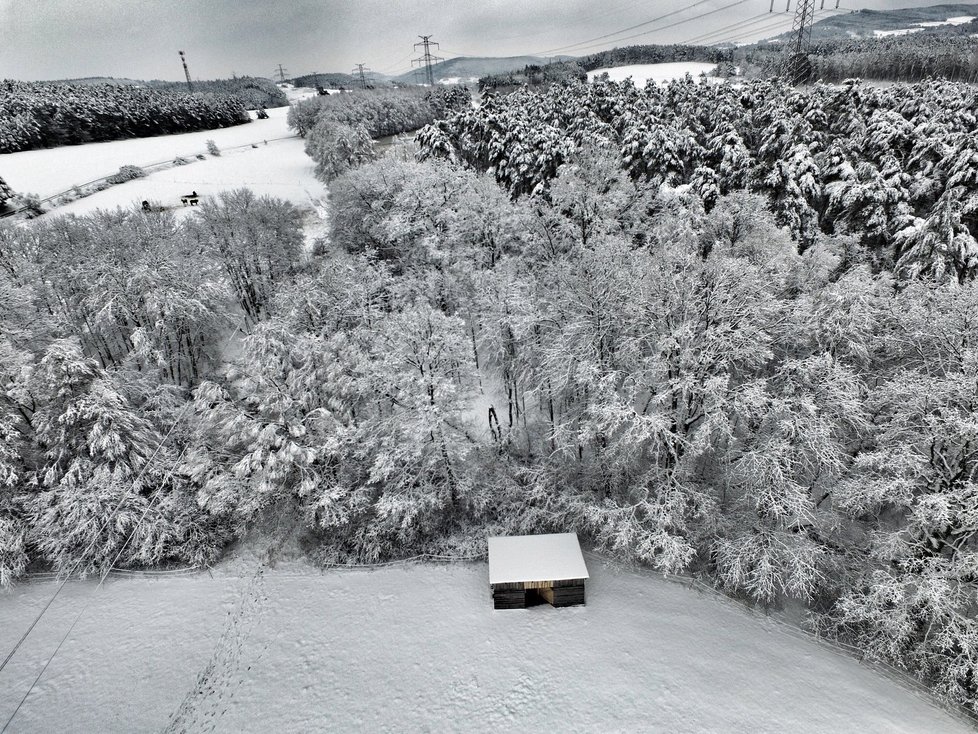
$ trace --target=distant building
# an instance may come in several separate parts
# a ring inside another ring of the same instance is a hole
[[[585,604],[585,582],[589,577],[576,533],[564,533],[523,536],[501,536],[488,538],[489,560],[489,580],[495,609],[507,609],[524,608],[544,601],[555,607]]]

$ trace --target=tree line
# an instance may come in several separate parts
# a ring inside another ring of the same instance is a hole
[[[501,74],[491,74],[479,78],[479,90],[510,91],[522,85],[544,86],[576,80],[587,81],[587,72],[603,68],[639,64],[651,64],[694,61],[717,64],[731,60],[731,51],[710,46],[696,46],[680,44],[623,46],[574,59],[565,59],[545,65],[527,65],[523,69]]]
[[[467,88],[437,87],[429,90],[413,88],[356,91],[337,95],[319,96],[298,102],[289,109],[288,125],[306,139],[305,150],[316,163],[316,175],[327,183],[344,171],[377,157],[373,139],[414,131],[448,114],[471,106],[471,96]]]
[[[289,106],[289,101],[285,94],[272,80],[265,78],[245,76],[229,78],[231,79],[199,80],[193,82],[194,93],[225,96],[236,98],[245,109],[275,108]],[[154,80],[145,84],[151,87],[174,92],[183,92],[187,89],[185,82],[175,82]]]
[[[241,101],[233,96],[189,93],[137,86],[108,84],[72,84],[53,82],[24,82],[4,80],[0,82],[0,154],[32,149],[211,129],[247,123],[250,119]]]
[[[940,33],[924,32],[907,35],[868,39],[825,39],[813,41],[807,51],[811,79],[826,82],[839,82],[853,78],[914,82],[932,78],[975,83],[978,79],[978,39],[959,28],[957,33],[950,33],[943,29]],[[780,75],[785,60],[786,46],[761,43],[744,50],[743,59],[746,73],[756,76]],[[978,25],[971,23],[971,34],[978,30]]]

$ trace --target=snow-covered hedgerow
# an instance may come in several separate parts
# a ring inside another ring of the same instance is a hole
[[[3,79],[0,83],[0,153],[9,153],[37,148],[211,129],[245,123],[250,120],[241,102],[233,97],[175,92],[145,87],[107,84],[90,85],[53,82],[22,82]]]
[[[125,165],[120,167],[118,172],[106,178],[106,181],[111,184],[119,184],[139,178],[145,177],[145,171],[140,167],[133,165]]]

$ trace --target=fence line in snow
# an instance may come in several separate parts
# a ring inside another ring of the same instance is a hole
[[[190,164],[196,160],[198,155],[203,155],[209,151],[205,150],[196,152],[181,154],[169,159],[136,166],[145,171],[152,169],[166,170],[176,166],[175,160],[188,157],[194,160],[186,160],[186,164]],[[75,189],[79,189],[104,182],[119,174],[116,172],[82,183],[74,185],[70,189],[58,192],[37,200],[41,204],[51,202],[61,197],[74,193]],[[258,141],[226,147],[219,150],[222,152],[258,146]],[[0,218],[8,218],[31,209],[27,205],[1,214]],[[298,137],[296,134],[261,140],[264,144]],[[74,201],[93,195],[99,191],[84,192],[70,201]],[[58,208],[57,204],[54,208]]]

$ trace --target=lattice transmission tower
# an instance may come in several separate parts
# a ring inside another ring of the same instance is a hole
[[[429,86],[434,86],[434,81],[432,67],[433,63],[444,61],[444,58],[431,55],[430,48],[433,46],[440,48],[439,44],[430,40],[432,36],[418,36],[423,40],[413,45],[416,49],[419,45],[423,47],[423,56],[412,60],[412,66],[416,63],[424,67],[426,81]]]
[[[191,76],[189,70],[186,60],[184,51],[180,49],[179,54],[185,74],[187,86],[189,91],[193,93],[193,85],[191,80]]]
[[[784,75],[789,82],[794,85],[806,83],[812,81],[814,71],[807,53],[809,47],[814,19],[816,0],[797,0],[796,5],[795,17],[792,26],[792,51],[785,64]]]
[[[351,75],[358,79],[362,90],[367,90],[370,86],[368,75],[373,72],[362,63],[358,63],[355,68],[351,71]]]

